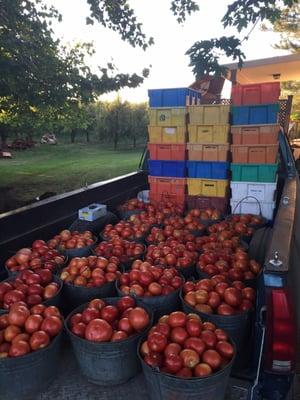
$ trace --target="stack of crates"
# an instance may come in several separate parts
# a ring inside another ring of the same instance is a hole
[[[148,91],[150,108],[149,113],[150,124],[148,127],[149,139],[148,148],[150,156],[149,165],[149,172],[150,200],[155,203],[166,201],[170,201],[177,204],[184,205],[186,198],[186,150],[187,128],[186,116],[187,112],[186,105],[199,104],[201,96],[199,92],[188,88],[175,88],[173,89],[154,89]]]
[[[232,173],[231,191],[232,195],[231,202],[232,213],[243,213],[260,214],[267,219],[272,220],[275,206],[275,197],[277,182],[278,137],[280,128],[278,121],[280,86],[280,82],[242,85],[235,85],[232,89],[232,123],[231,130],[233,143],[231,147],[232,157],[231,169]]]
[[[229,171],[230,165],[229,160],[230,148],[229,139],[230,127],[229,123],[230,109],[229,105],[197,105],[188,107],[189,114],[188,119],[187,167],[187,183],[188,189],[187,204],[188,208],[197,208],[204,209],[210,207],[214,207],[225,213],[228,206],[229,188]]]

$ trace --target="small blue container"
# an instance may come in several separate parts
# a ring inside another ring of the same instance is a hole
[[[277,123],[278,117],[279,108],[279,104],[278,103],[274,104],[253,105],[249,106],[231,106],[232,121],[232,125],[246,125],[273,124]]]
[[[201,98],[201,94],[197,91],[192,89],[186,88],[169,88],[167,89],[156,89],[148,90],[149,102],[150,107],[182,107],[188,105],[199,104]]]
[[[187,161],[188,178],[192,178],[215,179],[227,179],[229,174],[229,170],[230,164],[229,162],[219,162]]]
[[[154,160],[150,160],[148,161],[149,171],[149,175],[154,176],[176,177],[185,177],[186,175],[186,165],[185,161],[166,161]]]

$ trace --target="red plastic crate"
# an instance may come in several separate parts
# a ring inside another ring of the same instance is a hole
[[[275,164],[277,159],[278,154],[278,150],[279,144],[270,144],[264,145],[266,144],[248,145],[231,145],[232,158],[232,162],[238,164]]]
[[[158,177],[148,176],[148,180],[150,187],[150,195],[163,195],[168,196],[172,195],[173,196],[184,197],[186,192],[186,178],[162,177]]]
[[[279,99],[280,93],[280,82],[268,82],[266,83],[255,84],[243,85],[233,85],[232,90],[231,97],[233,105],[251,105],[258,104],[277,103]]]
[[[150,159],[153,160],[163,160],[182,161],[186,160],[186,144],[158,144],[148,143],[148,148],[150,155]]]
[[[204,210],[208,208],[214,208],[225,214],[227,212],[228,208],[229,201],[227,197],[222,198],[220,197],[209,197],[191,196],[187,196],[186,199],[187,208],[190,209],[197,208],[201,210]]]
[[[186,198],[185,196],[168,194],[160,193],[162,194],[155,193],[151,193],[150,191],[149,198],[151,203],[153,204],[170,203],[179,205],[183,207],[184,207]]]

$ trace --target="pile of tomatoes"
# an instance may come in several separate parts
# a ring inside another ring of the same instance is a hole
[[[196,218],[204,222],[212,221],[216,221],[220,219],[221,219],[222,215],[220,211],[216,209],[212,208],[209,207],[204,210],[201,210],[197,208],[192,209],[187,213],[187,217],[192,217],[193,219]]]
[[[26,270],[21,272],[15,277],[7,281],[0,282],[0,307],[4,309],[9,309],[14,303],[23,302],[30,307],[34,305],[39,304],[54,297],[60,289],[61,285],[54,281],[53,275],[51,271],[46,269],[38,271]]]
[[[78,249],[93,245],[96,241],[91,231],[87,231],[81,232],[77,231],[63,230],[57,235],[46,243],[51,248],[58,248],[61,252],[69,249]]]
[[[135,305],[135,300],[129,296],[125,296],[116,301],[116,305],[107,304],[103,299],[93,299],[82,312],[78,312],[72,315],[69,320],[69,328],[73,334],[80,337],[93,342],[113,342],[123,340],[136,333],[142,332],[150,323],[150,318],[145,309]]]
[[[175,268],[162,268],[157,266],[153,266],[146,261],[136,260],[132,265],[131,271],[121,274],[119,278],[119,288],[122,293],[126,295],[132,294],[136,296],[147,297],[168,295],[181,287],[184,282]]]
[[[137,220],[133,222],[122,220],[113,226],[112,224],[107,224],[102,232],[102,236],[106,241],[115,237],[120,238],[127,240],[141,240],[147,234],[150,229],[150,225],[145,223],[140,222]]]
[[[27,308],[26,304],[22,302],[18,302],[13,305],[7,314],[0,315],[0,359],[11,357],[23,356],[27,354],[47,347],[51,342],[51,340],[61,332],[63,327],[62,318],[58,309],[54,306],[45,307],[43,304],[36,305],[30,309]]]
[[[141,257],[145,250],[145,246],[140,243],[128,241],[120,238],[114,238],[108,241],[104,241],[98,244],[94,251],[97,256],[101,256],[107,258],[116,257],[117,263],[126,263],[137,258]]]
[[[151,328],[146,339],[142,344],[139,350],[144,361],[148,366],[160,368],[161,372],[178,376],[183,378],[200,377],[206,377],[226,367],[230,362],[234,355],[234,347],[230,342],[225,332],[221,329],[217,329],[214,324],[207,322],[202,322],[200,318],[194,314],[185,314],[179,310],[168,315],[161,317],[157,325]]]
[[[11,257],[6,261],[5,265],[10,272],[16,272],[24,270],[29,269],[33,270],[41,268],[49,269],[50,271],[54,271],[58,267],[62,265],[65,261],[65,257],[56,250],[46,244],[45,240],[37,240],[32,243],[32,248],[23,248],[18,251],[15,255]]]
[[[67,267],[62,270],[60,277],[64,282],[72,284],[76,286],[95,287],[99,287],[109,282],[113,282],[119,277],[120,273],[118,269],[119,262],[116,257],[112,257],[109,259],[99,256],[89,256],[87,257],[76,257],[71,260]]]
[[[185,283],[183,287],[184,301],[191,307],[198,311],[206,314],[231,315],[239,314],[254,308],[256,294],[254,289],[250,287],[246,287],[244,283],[240,281],[229,282],[221,275],[217,275],[210,279],[203,279],[196,282],[189,281]]]

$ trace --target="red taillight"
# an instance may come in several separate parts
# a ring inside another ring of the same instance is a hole
[[[296,352],[296,323],[294,317],[293,309],[290,297],[286,289],[280,289],[269,289],[267,293],[267,301],[266,342],[266,369],[274,372],[287,373],[292,372],[295,366]]]

